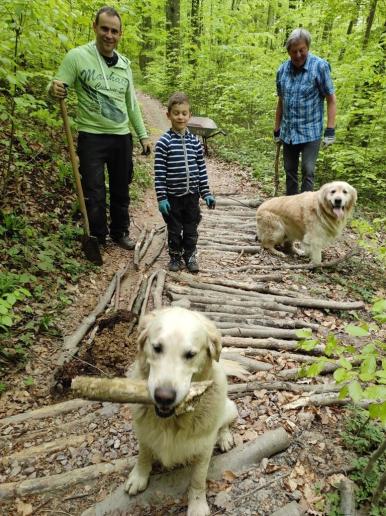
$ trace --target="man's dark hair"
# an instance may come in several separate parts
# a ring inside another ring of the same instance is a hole
[[[105,6],[101,8],[100,8],[96,14],[95,20],[95,24],[98,25],[100,15],[104,13],[105,13],[109,16],[113,17],[114,16],[118,18],[120,23],[121,28],[122,27],[122,23],[121,18],[118,12],[113,7]]]
[[[174,105],[178,104],[187,103],[190,107],[190,103],[189,98],[185,93],[181,92],[177,92],[173,94],[169,98],[168,102],[167,107],[168,114],[169,113]]]

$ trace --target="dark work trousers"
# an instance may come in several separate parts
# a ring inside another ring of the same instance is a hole
[[[180,256],[189,257],[195,253],[198,237],[198,233],[197,229],[201,219],[201,215],[199,205],[199,193],[195,194],[188,194],[180,197],[172,196],[168,196],[168,200],[170,204],[171,208],[169,215],[162,215],[167,224],[168,232],[168,244],[170,256]]]
[[[133,173],[132,150],[132,134],[122,135],[94,134],[85,132],[79,132],[78,143],[79,168],[82,180],[82,186],[85,198],[90,227],[90,234],[103,240],[108,233],[106,210],[105,164],[107,168],[109,181],[110,205],[110,234],[113,239],[118,239],[128,233],[129,223],[129,185],[132,180]]]
[[[301,165],[302,177],[301,192],[309,191],[313,191],[314,175],[315,167],[320,145],[320,140],[300,144],[288,144],[283,142],[283,150],[284,166],[286,173],[286,195],[294,195],[298,193],[298,174],[299,158],[301,154]]]

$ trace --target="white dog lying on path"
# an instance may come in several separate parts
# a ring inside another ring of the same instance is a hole
[[[147,380],[149,392],[155,405],[141,405],[133,407],[134,428],[139,442],[139,454],[137,462],[126,483],[125,489],[131,496],[144,490],[148,483],[153,461],[159,461],[166,467],[188,464],[192,465],[191,479],[188,494],[188,516],[205,516],[211,514],[206,499],[206,479],[209,464],[216,441],[222,451],[228,451],[233,445],[233,437],[228,426],[237,416],[237,408],[233,401],[227,398],[227,385],[226,374],[219,359],[221,350],[221,336],[214,324],[201,314],[178,307],[171,307],[150,313],[139,324],[138,354],[133,377]],[[213,384],[200,398],[193,411],[175,415],[175,408],[188,393],[192,381],[212,380]]]
[[[294,251],[298,254],[302,254],[292,246],[293,241],[302,241],[304,253],[309,255],[313,264],[319,265],[322,259],[321,250],[331,244],[342,232],[357,200],[357,192],[351,185],[342,181],[336,181],[323,185],[317,192],[306,192],[296,195],[273,198],[266,201],[258,208],[256,217],[257,227],[257,236],[263,247],[280,256],[286,255],[274,248],[278,245],[283,245],[289,251]]]

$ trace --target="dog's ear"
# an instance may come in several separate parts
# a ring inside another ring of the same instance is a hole
[[[353,187],[351,185],[347,185],[349,186],[349,190],[351,194],[350,199],[348,205],[349,209],[352,209],[355,205],[357,201],[357,190]]]
[[[148,334],[149,327],[151,322],[155,317],[157,313],[158,312],[154,311],[146,315],[141,318],[139,323],[137,332],[138,332],[137,344],[138,346],[138,351],[142,350],[146,341]]]
[[[207,336],[208,347],[208,351],[211,358],[216,361],[219,362],[222,347],[221,340],[221,334],[217,327],[216,327],[214,323],[205,317],[203,317]]]

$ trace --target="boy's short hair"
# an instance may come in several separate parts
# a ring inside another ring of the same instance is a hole
[[[185,93],[181,92],[177,92],[173,94],[172,94],[169,99],[167,105],[167,109],[168,113],[169,113],[174,105],[178,104],[187,103],[190,107],[190,103],[189,98]]]

